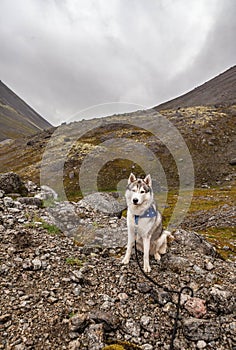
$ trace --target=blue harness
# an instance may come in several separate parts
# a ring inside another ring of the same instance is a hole
[[[151,206],[141,215],[135,215],[134,220],[135,218],[135,224],[138,225],[139,218],[150,218],[155,217],[157,216],[157,212],[153,206]]]

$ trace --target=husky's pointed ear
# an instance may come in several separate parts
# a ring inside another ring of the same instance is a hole
[[[128,184],[132,183],[132,182],[136,181],[136,178],[134,174],[132,173],[131,173],[128,180]]]
[[[152,187],[152,180],[150,174],[146,176],[144,180],[145,183],[150,187]]]

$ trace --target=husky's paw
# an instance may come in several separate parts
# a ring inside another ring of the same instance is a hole
[[[157,251],[154,255],[155,259],[158,261],[160,261],[161,257],[159,253]]]
[[[149,265],[145,264],[143,270],[145,271],[143,272],[149,273],[151,270],[150,265],[148,264]]]
[[[159,249],[159,253],[161,254],[165,254],[167,250],[167,245],[165,242]]]
[[[130,258],[125,256],[122,260],[122,264],[129,264],[129,262]]]

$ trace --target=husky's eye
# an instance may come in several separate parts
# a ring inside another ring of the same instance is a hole
[[[132,192],[136,192],[135,188],[134,190],[133,188]]]
[[[145,191],[141,190],[140,192],[141,194],[145,193]]]

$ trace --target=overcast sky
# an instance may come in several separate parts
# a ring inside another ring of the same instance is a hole
[[[141,106],[151,107],[177,96],[199,85],[222,72],[235,64],[236,50],[235,40],[236,26],[236,0],[0,0],[0,79],[52,124],[57,125],[63,121],[82,118],[88,112],[78,113],[93,106],[101,105],[90,110],[94,115],[123,110],[137,109]]]

